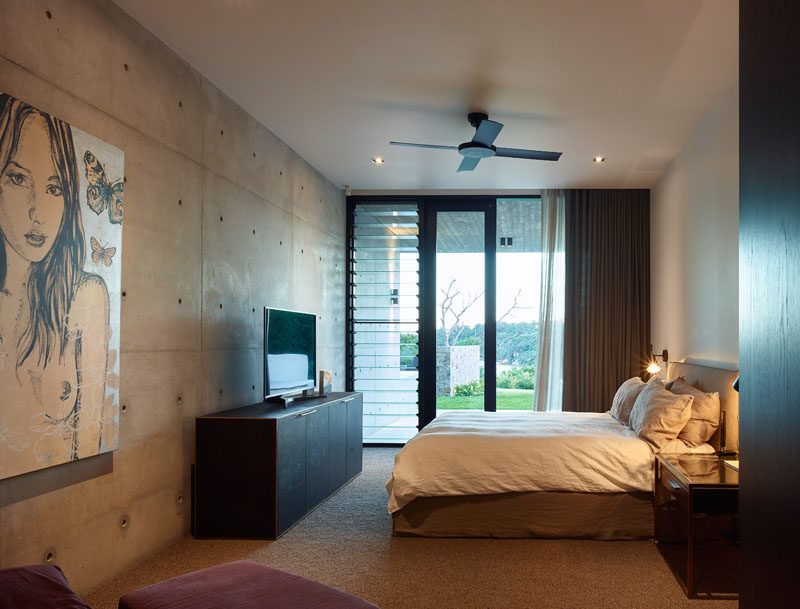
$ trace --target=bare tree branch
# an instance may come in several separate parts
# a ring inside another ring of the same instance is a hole
[[[452,279],[446,290],[440,290],[444,297],[440,306],[440,318],[445,337],[445,346],[453,346],[458,340],[465,327],[461,323],[462,316],[484,295],[484,290],[480,290],[476,295],[469,297],[458,306],[456,304],[456,298],[461,295],[460,291],[454,288],[456,280]],[[452,323],[448,325],[448,315],[453,319]],[[452,338],[454,330],[457,333]]]
[[[454,338],[448,342],[448,346],[452,346],[456,344],[461,334],[465,328],[461,323],[461,319],[468,309],[472,307],[477,300],[484,294],[484,290],[480,290],[477,294],[463,305],[458,313],[451,309],[450,313],[455,317],[455,321],[448,334],[448,338],[454,329],[458,330]]]
[[[468,294],[466,298],[458,307],[455,300],[462,294],[455,286],[456,280],[452,279],[447,289],[440,290],[444,297],[440,306],[440,315],[441,325],[444,330],[445,346],[452,346],[456,344],[466,327],[460,323],[463,316],[484,294],[486,290],[481,290],[471,298]],[[497,319],[497,324],[501,323],[515,311],[532,309],[536,307],[525,307],[518,304],[523,289],[519,289],[514,298],[510,307]],[[497,345],[500,347],[510,340],[522,335],[522,330],[506,337]],[[448,319],[452,317],[452,323],[448,324]],[[482,334],[485,334],[485,328],[482,326]],[[485,336],[481,336],[482,343]]]
[[[502,315],[497,319],[497,323],[500,323],[509,315],[516,309],[522,309],[533,308],[531,307],[518,307],[518,300],[521,294],[522,290],[523,289],[519,289],[517,293],[514,297],[513,302],[510,308]]]
[[[535,307],[523,307],[518,305],[518,300],[523,289],[519,289],[513,300],[511,307],[501,316],[498,318],[497,323],[500,323],[515,310],[523,310],[532,309]],[[522,330],[517,330],[514,334],[508,335],[499,342],[497,346],[498,348],[504,346],[508,341],[516,338],[522,335]]]
[[[456,280],[452,279],[446,290],[441,290],[444,297],[441,304],[441,322],[445,337],[445,345],[450,346],[449,336],[453,326],[448,327],[447,322],[447,313],[452,310],[454,299],[461,293],[457,290],[451,293]]]

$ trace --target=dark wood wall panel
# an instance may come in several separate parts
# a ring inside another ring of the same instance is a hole
[[[800,372],[797,365],[800,360],[800,33],[800,3],[796,0],[740,0],[740,381],[741,519],[742,582],[740,606],[744,609],[796,607],[800,600],[800,578],[797,573],[800,562]]]

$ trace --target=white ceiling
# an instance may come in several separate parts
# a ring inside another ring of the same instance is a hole
[[[738,79],[738,1],[730,0],[394,0],[114,0],[125,10],[341,188],[347,183],[355,190],[398,189],[499,189],[508,191],[554,187],[650,187],[685,144],[698,123]],[[467,110],[481,109],[506,126],[495,142],[497,146],[562,151],[559,163],[499,158],[483,160],[474,172],[455,173],[461,157],[454,151],[390,147],[388,140],[453,145],[469,140],[475,132],[466,121]],[[377,154],[388,159],[384,166],[374,166],[369,159]],[[597,153],[609,157],[603,165],[590,162]]]

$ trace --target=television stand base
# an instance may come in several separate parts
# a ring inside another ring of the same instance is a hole
[[[283,408],[287,408],[294,403],[297,403],[305,401],[318,399],[327,397],[327,394],[322,394],[307,390],[303,390],[302,394],[292,394],[284,396],[274,396],[266,399],[265,402],[272,403],[281,404]]]

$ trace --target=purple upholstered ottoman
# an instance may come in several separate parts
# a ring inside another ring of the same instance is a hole
[[[43,564],[29,566],[0,569],[0,609],[90,609],[70,587],[61,569],[57,565]]]
[[[204,569],[166,580],[131,592],[123,596],[119,602],[119,609],[345,609],[378,609],[375,605],[321,583],[247,561],[238,561]]]

